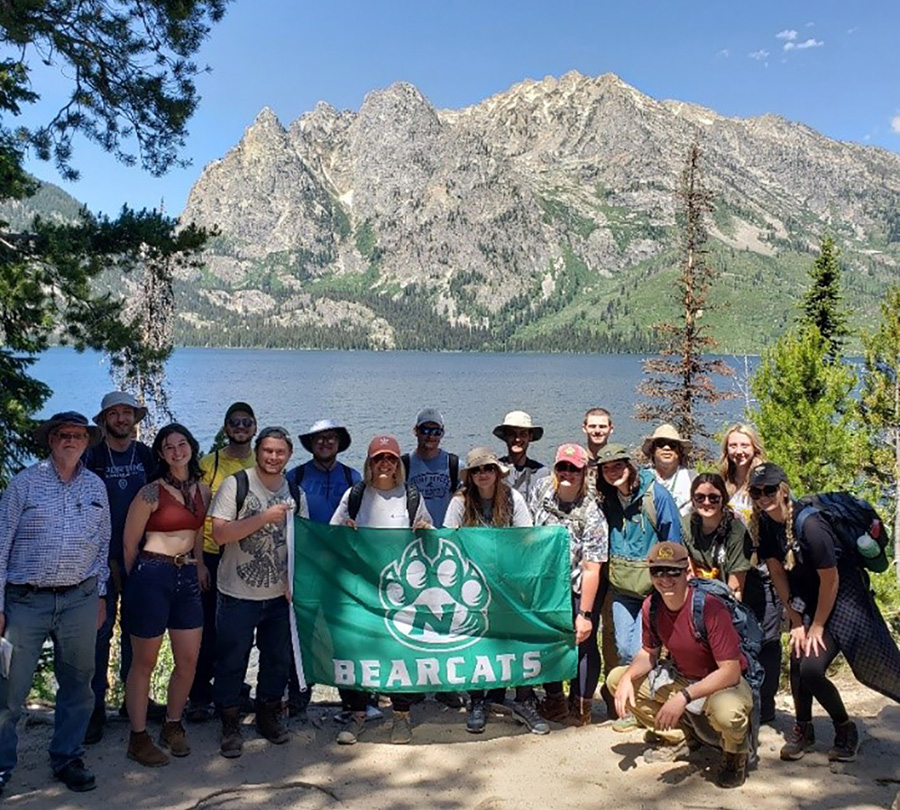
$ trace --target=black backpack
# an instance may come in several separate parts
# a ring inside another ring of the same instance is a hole
[[[450,489],[451,495],[457,491],[459,484],[459,458],[456,454],[448,453],[450,482]],[[406,453],[401,456],[401,461],[403,465],[406,478],[409,478],[410,462],[410,454]]]
[[[355,520],[359,512],[366,485],[364,481],[356,482],[351,488],[348,498],[348,512],[351,520]],[[419,491],[412,485],[408,483],[405,485],[406,493],[406,502],[410,528],[414,525],[421,498]]]
[[[247,470],[240,470],[234,474],[237,483],[236,498],[236,517],[239,516],[249,491],[249,479]],[[290,492],[295,504],[295,513],[299,513],[301,506],[300,488],[294,483],[288,480],[288,485]]]
[[[818,513],[824,515],[835,534],[845,558],[855,561],[857,565],[875,573],[884,572],[890,566],[886,551],[887,541],[887,534],[884,530],[884,525],[875,509],[866,501],[847,492],[841,491],[816,494],[805,496],[799,500],[799,506],[794,519],[795,537],[799,539],[806,520],[812,515]],[[858,549],[857,538],[868,533],[879,546],[878,555],[871,557],[864,556]]]

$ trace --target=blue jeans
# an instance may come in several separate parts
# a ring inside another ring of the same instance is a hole
[[[44,641],[49,637],[53,641],[55,675],[58,685],[55,704],[55,729],[49,748],[52,771],[56,774],[70,762],[84,755],[83,740],[94,704],[91,682],[94,671],[94,659],[99,601],[96,577],[92,577],[79,585],[64,592],[37,591],[27,586],[7,585],[5,595],[6,637],[14,647],[8,679],[0,677],[0,779],[6,782],[17,761],[17,722],[30,689]]]
[[[291,644],[288,601],[282,596],[260,601],[235,598],[219,592],[218,599],[216,630],[216,655],[213,694],[215,703],[221,710],[240,706],[241,690],[254,640],[254,630],[259,654],[259,670],[257,678],[256,698],[258,702],[267,703],[282,699],[288,682],[288,675],[291,662]]]
[[[122,593],[118,592],[113,578],[111,576],[107,583],[106,596],[106,620],[97,632],[95,654],[95,673],[91,684],[94,695],[96,707],[105,707],[106,693],[109,687],[108,674],[111,642],[119,607],[122,600]],[[131,643],[123,612],[121,621],[119,677],[124,687],[130,667],[132,658]],[[124,571],[124,567],[120,566],[120,570]]]
[[[644,597],[633,596],[613,591],[612,604],[612,610],[615,641],[619,666],[627,666],[641,648],[642,638],[642,622],[641,609]]]

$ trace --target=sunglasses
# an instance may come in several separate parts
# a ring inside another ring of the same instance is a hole
[[[443,435],[444,431],[443,428],[437,427],[417,427],[417,433],[424,436],[434,437]]]
[[[249,417],[237,417],[233,418],[229,418],[227,425],[232,428],[250,428],[255,424],[255,420]]]
[[[88,434],[83,431],[79,432],[57,431],[55,434],[58,439],[62,441],[80,441],[88,439]]]
[[[683,568],[655,567],[650,567],[650,573],[651,577],[658,578],[664,577],[677,578],[681,576],[687,570]]]
[[[671,449],[676,450],[678,446],[678,443],[668,440],[656,440],[653,444],[653,449]]]
[[[577,473],[583,471],[579,467],[567,462],[561,462],[555,466],[556,472]]]
[[[372,463],[377,464],[385,462],[397,463],[398,460],[397,457],[392,454],[388,453],[381,453],[376,455],[371,458]]]
[[[702,504],[707,502],[712,505],[717,505],[722,501],[721,495],[714,493],[707,494],[698,492],[691,497],[695,504]]]
[[[779,485],[768,485],[761,488],[757,487],[750,487],[748,491],[751,499],[756,500],[760,498],[764,495],[768,497],[774,496],[779,490]]]
[[[498,468],[494,465],[484,465],[480,466],[469,468],[468,472],[473,475],[477,475],[483,473],[490,473],[499,472]]]

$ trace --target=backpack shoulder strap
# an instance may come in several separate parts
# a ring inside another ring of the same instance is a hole
[[[650,626],[655,636],[659,639],[658,622],[658,615],[660,598],[658,591],[654,589],[650,596],[649,613],[649,620]]]
[[[295,505],[294,510],[295,514],[299,514],[301,503],[300,489],[299,482],[286,478],[290,493]],[[302,478],[302,475],[297,477]]]
[[[210,487],[214,484],[216,476],[219,466],[220,453],[219,449],[216,449],[214,455],[214,465],[210,479]]]
[[[360,481],[352,486],[348,498],[348,513],[351,520],[355,520],[359,512],[366,485],[364,481]]]
[[[794,519],[794,527],[795,537],[799,540],[805,523],[810,516],[821,512],[818,508],[812,505],[808,505],[801,509]]]
[[[410,469],[410,453],[405,453],[400,456],[404,471],[404,475],[408,480]]]
[[[301,486],[305,474],[306,464],[304,463],[295,468],[293,472],[294,474],[293,478],[293,482],[297,487]]]
[[[453,453],[449,453],[449,464],[450,482],[451,496],[458,489],[459,479],[459,456]]]
[[[705,625],[704,612],[706,601],[706,593],[697,588],[691,587],[692,611],[691,615],[694,631],[695,639],[703,643],[708,643],[708,638]]]
[[[407,482],[406,487],[406,493],[407,509],[410,528],[414,525],[419,506],[421,500],[421,496],[417,488]]]
[[[249,478],[246,470],[242,469],[234,474],[237,483],[236,496],[236,518],[239,516],[245,502],[249,489]]]
[[[660,485],[655,481],[644,493],[642,497],[641,509],[644,515],[646,516],[655,532],[658,526],[657,517],[656,494],[656,487]]]

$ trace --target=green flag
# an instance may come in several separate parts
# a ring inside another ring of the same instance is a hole
[[[353,528],[325,525],[295,517],[292,598],[303,671],[307,682],[386,692],[447,691],[545,683],[573,678],[577,664],[573,629],[567,529],[560,527],[508,529],[480,528],[425,530]]]

